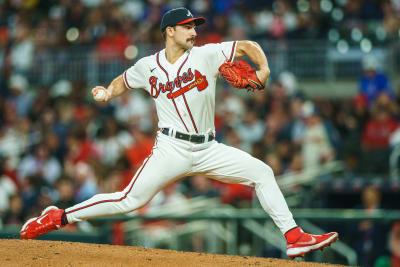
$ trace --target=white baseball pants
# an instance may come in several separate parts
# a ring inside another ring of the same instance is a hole
[[[196,144],[165,135],[158,131],[156,142],[150,155],[138,170],[127,187],[123,191],[106,194],[98,194],[87,200],[65,210],[69,224],[70,223],[97,217],[127,213],[135,210],[145,205],[158,192],[166,185],[182,177],[198,174],[227,183],[236,183],[254,187],[260,202],[265,211],[269,214],[281,231],[283,233],[296,226],[294,219],[277,184],[272,170],[269,166],[245,152],[235,148],[213,141],[200,144]]]

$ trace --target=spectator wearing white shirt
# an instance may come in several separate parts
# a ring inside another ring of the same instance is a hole
[[[23,158],[18,168],[18,176],[21,181],[25,180],[27,176],[36,175],[41,175],[49,185],[53,185],[55,181],[59,178],[62,172],[62,168],[60,164],[56,158],[51,155],[47,146],[43,144],[39,144],[36,148],[34,154],[29,154]]]

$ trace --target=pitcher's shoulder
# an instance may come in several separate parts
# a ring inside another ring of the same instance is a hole
[[[200,55],[209,54],[218,49],[219,45],[218,43],[208,43],[210,44],[205,44],[201,46],[195,46],[191,49],[191,53],[196,55]]]
[[[143,56],[145,57],[140,58],[133,64],[131,65],[134,66],[139,67],[143,67],[153,65],[156,61],[156,54],[152,54],[154,55]]]
[[[194,46],[192,49],[192,51],[198,51],[205,50],[209,49],[213,47],[217,47],[221,44],[219,43],[209,43],[199,46]]]
[[[144,63],[149,63],[154,62],[156,61],[156,57],[158,52],[156,53],[155,53],[151,55],[145,56],[138,60],[141,61]]]

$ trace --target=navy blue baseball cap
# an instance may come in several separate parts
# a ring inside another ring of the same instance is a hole
[[[164,14],[161,21],[160,28],[161,32],[164,32],[167,27],[169,26],[173,27],[173,26],[187,23],[192,22],[194,22],[196,26],[198,26],[202,24],[206,21],[204,17],[194,17],[191,12],[187,9],[183,7],[179,8],[178,8],[170,10]]]

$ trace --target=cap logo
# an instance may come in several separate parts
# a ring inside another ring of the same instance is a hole
[[[188,11],[186,15],[189,17],[192,17],[193,16],[189,10]]]

